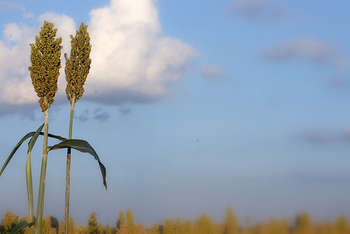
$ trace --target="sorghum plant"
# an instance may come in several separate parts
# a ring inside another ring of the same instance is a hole
[[[45,21],[40,31],[40,35],[35,38],[35,43],[30,44],[31,48],[31,60],[32,66],[29,67],[30,74],[35,91],[40,99],[39,102],[45,119],[44,126],[43,154],[42,159],[40,179],[37,212],[36,233],[42,233],[42,222],[44,203],[45,184],[48,149],[48,138],[49,116],[49,110],[50,106],[54,101],[54,97],[57,91],[57,81],[59,74],[59,70],[61,67],[61,59],[60,61],[62,45],[61,47],[62,38],[56,38],[57,29],[55,29],[53,24]]]
[[[87,25],[82,23],[80,27],[75,36],[71,35],[71,48],[70,55],[69,59],[66,53],[65,56],[66,62],[65,71],[67,84],[66,88],[66,92],[67,98],[71,105],[70,114],[69,131],[69,135],[68,139],[72,139],[72,133],[75,103],[81,98],[84,92],[84,84],[90,69],[91,60],[90,57],[91,47],[89,34],[87,30]],[[70,189],[70,176],[71,154],[71,148],[67,148],[66,175],[66,181],[65,204],[65,233],[68,233],[69,225],[69,211]]]
[[[99,164],[104,186],[107,190],[106,173],[106,169],[96,152],[87,141],[80,139],[71,139],[74,110],[74,105],[76,101],[80,99],[84,91],[83,86],[89,70],[91,62],[89,55],[91,50],[90,39],[87,30],[87,26],[82,24],[75,37],[72,36],[72,50],[69,60],[66,54],[66,68],[67,86],[66,91],[68,99],[71,104],[71,115],[70,122],[69,139],[48,133],[49,118],[49,109],[54,100],[57,89],[57,81],[61,64],[60,60],[62,45],[61,47],[62,38],[56,38],[57,29],[55,29],[53,24],[45,21],[41,29],[39,36],[37,36],[34,43],[30,44],[31,48],[31,60],[32,64],[29,68],[33,86],[39,98],[39,103],[44,116],[45,122],[34,132],[30,132],[23,137],[19,141],[7,158],[0,170],[0,177],[16,152],[26,139],[30,139],[28,145],[26,169],[26,178],[28,198],[29,222],[25,221],[20,222],[11,232],[16,233],[35,224],[36,233],[42,233],[45,184],[47,160],[48,152],[53,150],[62,149],[67,149],[70,158],[71,148],[92,155]],[[34,218],[33,201],[33,193],[31,165],[31,152],[39,135],[44,135],[43,148],[43,152],[39,188],[39,195],[37,207],[37,219]],[[48,137],[55,138],[61,142],[49,147],[48,145]],[[68,201],[69,199],[69,183],[68,185]],[[44,132],[41,131],[44,127]]]

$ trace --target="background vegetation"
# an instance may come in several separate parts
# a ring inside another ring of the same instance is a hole
[[[335,221],[320,221],[312,220],[306,212],[300,213],[292,223],[284,218],[272,219],[259,223],[250,223],[248,220],[244,223],[239,223],[232,209],[227,209],[224,220],[219,222],[212,219],[211,217],[204,213],[194,220],[185,220],[180,218],[174,219],[166,219],[162,224],[154,224],[147,227],[145,225],[135,223],[132,212],[129,209],[126,213],[120,212],[114,224],[103,225],[99,223],[97,214],[94,212],[89,215],[88,226],[76,225],[71,217],[69,227],[70,233],[83,234],[350,234],[350,227],[348,218],[344,216],[339,216]],[[63,221],[59,222],[57,218],[50,216],[46,216],[44,220],[43,232],[50,234],[63,234],[65,225]],[[0,227],[0,233],[6,233],[20,221],[28,219],[28,217],[24,217],[20,218],[8,210],[2,219]],[[32,231],[27,227],[22,233],[26,234]]]

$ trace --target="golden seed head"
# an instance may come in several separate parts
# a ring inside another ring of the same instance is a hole
[[[61,63],[60,59],[62,46],[61,47],[62,38],[56,38],[56,34],[57,30],[52,23],[45,21],[41,28],[40,35],[35,37],[35,43],[30,43],[31,49],[31,60],[32,66],[28,67],[34,88],[37,94],[40,98],[39,102],[43,112],[48,109],[50,105],[54,102],[54,97],[57,90],[57,81],[59,74],[59,70],[61,67]]]
[[[84,88],[83,87],[86,79],[89,72],[91,63],[90,54],[91,50],[90,37],[87,31],[87,25],[82,23],[74,38],[71,34],[71,46],[70,59],[65,53],[66,64],[65,71],[67,83],[66,90],[67,97],[70,102],[72,102],[73,98],[77,101],[81,98],[84,92]]]

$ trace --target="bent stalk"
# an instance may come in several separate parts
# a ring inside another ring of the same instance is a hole
[[[69,234],[69,210],[70,190],[70,175],[71,155],[71,148],[68,148],[67,151],[66,171],[66,182],[65,201],[65,233]],[[74,113],[75,99],[74,97],[72,98],[70,115],[69,132],[69,138],[67,139],[72,139],[72,133],[73,123]]]
[[[39,193],[37,211],[36,233],[37,234],[41,234],[42,232],[42,227],[44,203],[45,182],[46,176],[47,159],[48,151],[48,132],[49,112],[49,107],[48,109],[44,111],[45,122],[44,125],[44,130],[43,149],[43,153],[41,169],[40,182],[39,189]]]

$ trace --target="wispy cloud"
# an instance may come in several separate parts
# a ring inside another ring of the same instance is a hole
[[[206,79],[217,79],[221,78],[225,76],[225,73],[223,68],[217,65],[210,64],[206,64],[202,66],[201,71],[201,76]]]
[[[344,72],[341,72],[337,74],[333,76],[332,76],[329,82],[330,85],[335,88],[348,88],[350,83],[349,82],[349,74],[345,74]]]
[[[263,50],[262,55],[264,59],[274,62],[278,63],[282,62],[295,61],[302,61],[310,64],[321,65],[325,65],[329,68],[333,70],[334,75],[330,77],[328,83],[330,86],[338,88],[346,86],[348,84],[348,80],[350,69],[350,58],[348,54],[344,51],[337,47],[329,43],[326,43],[319,40],[311,39],[300,39],[286,42],[279,45],[268,48]]]
[[[106,111],[105,111],[101,108],[96,108],[92,110],[86,109],[82,112],[83,113],[78,114],[76,118],[80,121],[82,122],[86,122],[90,120],[94,120],[98,121],[103,122],[107,121],[110,117],[110,114]]]
[[[92,43],[92,50],[91,54],[92,60],[91,70],[87,80],[85,98],[90,101],[114,105],[137,102],[144,103],[158,100],[169,93],[169,83],[180,81],[196,54],[195,50],[189,45],[175,38],[163,36],[155,1],[151,0],[141,0],[136,2],[127,0],[111,0],[109,5],[98,9],[93,9],[90,13],[89,30]],[[4,37],[0,42],[0,63],[4,65],[0,67],[0,80],[2,84],[0,88],[0,104],[16,106],[35,103],[37,99],[33,91],[28,71],[30,51],[28,44],[33,41],[40,27],[32,28],[28,26],[12,23],[5,27]],[[36,18],[41,23],[44,19],[53,22],[58,29],[58,33],[63,39],[64,52],[69,51],[70,45],[69,34],[73,34],[77,28],[73,19],[66,15],[50,12]],[[64,96],[65,83],[62,68],[59,84],[58,98]],[[99,118],[104,118],[102,114]]]
[[[124,116],[131,114],[132,111],[131,108],[127,107],[120,107],[119,110],[120,114]]]
[[[103,122],[107,121],[110,117],[109,113],[105,111],[102,110],[102,108],[96,108],[93,113],[93,119],[95,120],[99,120],[97,121]]]
[[[234,0],[229,3],[228,9],[231,14],[238,16],[245,19],[252,20],[279,20],[285,18],[287,14],[287,8],[281,4],[275,1],[269,0]]]
[[[348,173],[338,172],[339,173],[321,172],[297,172],[299,173],[293,175],[293,178],[297,180],[298,182],[311,185],[319,184],[323,186],[326,184],[329,185],[333,186],[337,186],[342,185],[342,186],[347,185],[350,181],[350,177]]]
[[[299,138],[308,143],[317,144],[324,144],[345,143],[350,143],[350,128],[346,128],[341,130],[336,131],[322,130],[307,130],[300,133],[298,135]]]
[[[4,8],[16,10],[21,12],[23,17],[25,18],[29,18],[33,19],[34,17],[34,16],[31,12],[27,11],[25,7],[23,5],[16,3],[5,1],[0,1],[0,8],[4,9]]]
[[[88,121],[90,118],[90,111],[87,109],[86,108],[83,112],[77,115],[76,116],[76,117],[79,121],[84,122]]]
[[[288,42],[284,44],[266,49],[263,53],[263,56],[267,59],[274,61],[285,61],[295,59],[303,59],[309,62],[316,63],[326,63],[335,65],[340,66],[349,66],[349,61],[345,57],[340,50],[339,50],[334,46],[330,44],[324,43],[317,40],[309,39],[302,39]]]

